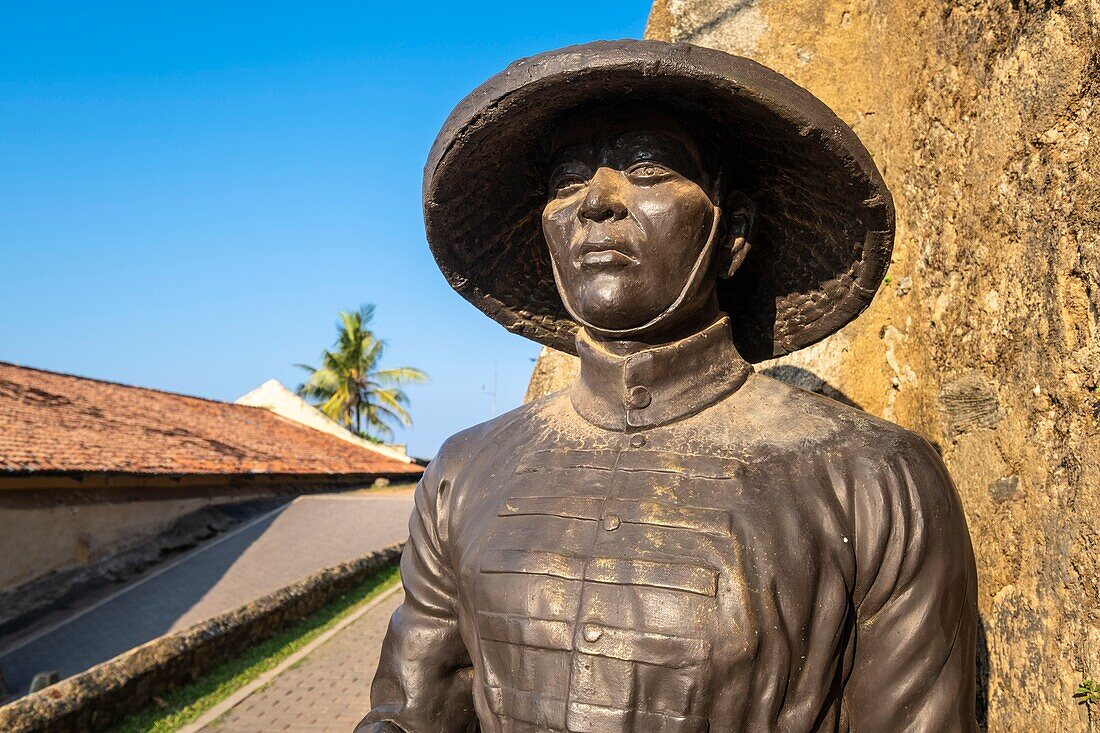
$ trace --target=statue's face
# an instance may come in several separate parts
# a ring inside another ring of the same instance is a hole
[[[602,124],[602,119],[572,126],[577,131],[558,141],[541,224],[557,271],[559,291],[575,314],[597,330],[618,331],[642,327],[670,308],[682,294],[712,232],[715,213],[697,149],[688,136],[655,118],[644,125]],[[677,310],[699,309],[714,294],[714,276],[695,282]],[[673,320],[685,314],[669,313]]]

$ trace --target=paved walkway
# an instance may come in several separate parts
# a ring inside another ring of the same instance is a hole
[[[374,606],[265,684],[261,682],[253,692],[215,720],[199,729],[204,733],[350,733],[369,709],[369,689],[376,669],[382,641],[390,616],[404,598],[399,590],[383,598]]]
[[[301,579],[318,570],[347,561],[405,539],[412,502],[412,493],[392,493],[384,495],[317,495],[302,497],[213,541],[131,583],[117,593],[59,623],[42,630],[0,650],[0,670],[10,690],[26,691],[35,672],[56,669],[62,678],[76,674],[158,636],[181,629],[241,605]]]

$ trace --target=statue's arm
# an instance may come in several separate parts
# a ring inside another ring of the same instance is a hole
[[[405,594],[404,602],[393,614],[382,648],[378,669],[371,690],[371,710],[356,729],[356,733],[464,733],[477,730],[477,719],[473,709],[471,660],[458,630],[456,584],[438,529],[439,487],[445,448],[427,469],[415,492],[415,507],[410,520],[410,536],[401,557],[401,573]]]
[[[907,433],[897,454],[867,468],[856,494],[857,622],[853,666],[844,696],[852,733],[880,731],[939,731],[955,733],[976,731],[975,688],[976,577],[973,553],[961,503],[941,459],[923,439]]]

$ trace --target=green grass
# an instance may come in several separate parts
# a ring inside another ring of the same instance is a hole
[[[160,695],[164,707],[152,705],[128,717],[111,729],[109,733],[170,733],[193,721],[205,712],[240,688],[276,666],[286,658],[335,625],[357,607],[393,586],[399,579],[399,571],[395,565],[379,572],[301,621],[267,640],[251,648],[241,656],[225,662],[193,682]]]

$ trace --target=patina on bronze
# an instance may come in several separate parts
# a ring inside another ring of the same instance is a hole
[[[798,349],[842,327],[869,303],[888,265],[893,233],[892,200],[870,158],[851,130],[805,90],[752,61],[685,45],[628,41],[582,45],[519,61],[472,93],[451,115],[431,153],[424,181],[428,238],[441,269],[459,292],[507,328],[581,356],[581,373],[574,386],[450,438],[419,484],[401,570],[407,598],[392,619],[361,732],[684,732],[974,730],[975,567],[962,508],[940,458],[923,439],[888,422],[754,373],[750,362]]]

